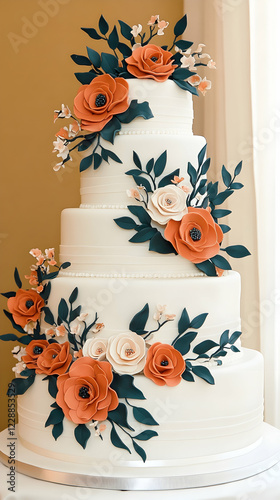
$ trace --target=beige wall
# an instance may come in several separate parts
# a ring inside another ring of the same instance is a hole
[[[1,206],[0,245],[1,258],[0,291],[14,290],[13,273],[16,264],[23,279],[33,261],[28,252],[33,247],[45,248],[55,246],[58,250],[59,242],[60,213],[63,208],[79,206],[79,183],[78,162],[67,168],[63,174],[53,172],[52,167],[56,162],[56,156],[51,153],[54,134],[59,128],[53,124],[53,110],[64,103],[71,106],[79,85],[73,74],[78,68],[70,59],[71,53],[86,54],[86,44],[101,51],[108,48],[99,41],[93,41],[79,27],[97,27],[99,17],[102,12],[112,28],[118,18],[130,24],[145,24],[152,14],[160,14],[161,18],[169,21],[171,26],[183,15],[183,0],[143,0],[139,1],[107,0],[100,2],[93,0],[1,0],[1,53],[2,57],[1,80],[1,173],[0,202]],[[11,369],[15,361],[10,354],[12,343],[0,342],[1,361],[0,366],[0,429],[7,426],[7,401],[5,396],[7,385],[13,374]],[[1,314],[1,333],[12,333],[9,321]],[[170,45],[173,31],[167,29],[164,41]],[[1,311],[6,305],[6,299],[0,297]],[[49,4],[54,10],[44,11]]]

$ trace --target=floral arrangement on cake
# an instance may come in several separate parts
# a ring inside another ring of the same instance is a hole
[[[55,111],[54,119],[73,119],[69,126],[64,126],[57,132],[53,150],[61,160],[53,169],[57,171],[64,166],[67,161],[71,160],[71,152],[77,148],[81,153],[91,148],[90,154],[82,159],[79,171],[84,171],[92,165],[94,169],[98,169],[102,162],[112,160],[118,163],[123,161],[112,151],[104,147],[101,139],[114,144],[115,136],[121,129],[123,123],[129,123],[137,117],[148,119],[152,118],[153,114],[147,101],[140,103],[136,100],[129,101],[129,80],[133,78],[142,79],[151,79],[158,82],[164,82],[169,78],[182,89],[198,96],[198,89],[204,95],[211,86],[211,81],[201,77],[197,72],[199,67],[216,68],[215,63],[208,54],[203,52],[204,44],[199,44],[196,49],[192,49],[193,42],[179,39],[187,27],[187,15],[183,16],[174,26],[174,39],[170,48],[166,45],[158,46],[151,42],[154,37],[164,35],[164,31],[170,24],[157,16],[153,14],[147,24],[149,28],[148,33],[144,32],[141,24],[130,26],[123,21],[119,21],[120,34],[116,26],[111,31],[102,14],[99,20],[99,32],[94,28],[81,28],[91,39],[107,41],[111,53],[99,52],[87,46],[87,56],[72,54],[72,59],[77,65],[90,67],[89,71],[74,73],[81,85],[74,100],[74,113],[63,103],[60,110]],[[119,40],[121,35],[126,43]]]
[[[127,190],[127,195],[139,204],[127,206],[129,212],[136,217],[137,221],[131,217],[122,217],[114,219],[117,225],[123,229],[136,231],[129,241],[133,243],[140,243],[149,241],[149,250],[164,254],[178,254],[196,265],[199,270],[209,276],[221,276],[225,270],[231,270],[230,262],[220,254],[221,250],[232,257],[239,258],[251,255],[244,245],[233,245],[222,248],[223,235],[232,229],[228,226],[217,221],[230,214],[230,210],[218,208],[237,190],[242,189],[243,185],[235,180],[242,170],[242,161],[237,165],[232,176],[223,165],[222,174],[224,188],[219,192],[219,182],[207,182],[206,175],[210,166],[210,158],[205,159],[206,147],[205,145],[198,155],[198,167],[197,171],[189,161],[187,171],[190,181],[186,185],[178,169],[164,176],[167,159],[167,151],[163,152],[156,160],[152,157],[144,167],[138,155],[134,150],[133,157],[135,168],[127,171],[126,175],[132,176],[136,184],[135,189]]]
[[[158,305],[152,319],[157,323],[154,329],[148,329],[147,325],[150,315],[150,308],[148,303],[134,315],[126,331],[107,337],[105,324],[98,321],[97,313],[91,321],[87,312],[81,310],[81,305],[77,305],[78,288],[74,289],[66,301],[63,297],[56,306],[57,314],[52,313],[48,305],[51,289],[51,282],[57,275],[60,269],[64,269],[71,264],[65,263],[59,267],[55,261],[53,249],[47,249],[44,254],[39,248],[30,250],[31,255],[36,258],[36,264],[31,266],[31,274],[25,276],[33,287],[26,290],[22,288],[22,282],[16,267],[14,275],[17,290],[1,294],[8,299],[5,313],[14,328],[20,335],[12,333],[0,335],[0,341],[16,341],[20,344],[13,348],[12,353],[18,362],[12,370],[17,374],[9,386],[8,394],[22,395],[32,386],[37,375],[44,376],[43,381],[47,381],[48,391],[53,400],[45,427],[52,426],[52,434],[55,440],[63,433],[63,418],[73,422],[73,433],[78,443],[85,448],[92,431],[102,439],[108,424],[112,425],[109,438],[115,447],[131,451],[122,438],[122,434],[128,435],[135,451],[145,462],[146,453],[139,443],[157,436],[157,432],[148,428],[135,435],[134,429],[128,421],[128,407],[132,408],[134,420],[145,426],[158,426],[157,422],[148,410],[134,402],[146,399],[142,391],[134,385],[134,375],[141,374],[157,385],[173,387],[184,381],[194,382],[197,376],[213,386],[215,382],[208,366],[222,364],[222,358],[230,351],[235,353],[240,351],[235,345],[242,332],[225,330],[220,337],[219,343],[209,339],[191,346],[209,314],[203,312],[191,320],[185,307],[178,321],[175,337],[171,345],[160,342],[159,332],[167,323],[175,321],[175,315],[167,313],[166,306]],[[56,270],[50,272],[50,266],[54,266]]]

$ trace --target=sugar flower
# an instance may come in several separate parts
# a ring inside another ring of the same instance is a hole
[[[58,118],[70,118],[71,116],[71,112],[68,106],[63,104],[62,103],[61,110],[55,110],[54,113],[54,123],[57,119]]]
[[[184,68],[189,68],[190,71],[194,71],[196,70],[195,65],[196,61],[194,57],[190,55],[187,58],[184,54],[181,59],[181,67]]]
[[[95,327],[90,330],[90,331],[94,333],[100,332],[105,326],[104,323],[97,323],[93,326]]]
[[[65,167],[65,166],[63,162],[59,162],[61,163],[57,163],[53,168],[53,170],[57,172],[58,171],[63,167],[64,169]]]
[[[170,23],[163,20],[161,21],[159,21],[158,24],[157,23],[159,30],[158,28],[157,35],[164,35],[164,29],[168,27],[169,24]]]
[[[173,176],[175,177],[172,179],[171,178],[171,183],[176,184],[178,184],[184,180],[184,177]]]
[[[64,161],[69,155],[69,150],[67,146],[65,144],[63,140],[62,140],[58,137],[56,141],[53,141],[53,143],[54,147],[53,152],[58,152],[57,156],[62,158]]]
[[[159,15],[155,15],[151,16],[151,17],[147,24],[150,26],[152,26],[158,22],[159,20]]]
[[[36,248],[32,249],[29,252],[33,257],[38,258],[42,256],[42,251],[40,249]]]
[[[193,86],[198,86],[202,80],[200,76],[196,74],[197,75],[194,75],[190,77],[189,77],[187,81]]]
[[[207,90],[211,89],[211,81],[207,80],[205,76],[204,78],[200,83],[198,86],[198,91],[199,89],[204,96],[205,96]]]
[[[128,197],[135,199],[139,201],[141,200],[141,196],[138,190],[136,189],[130,189],[126,191]]]
[[[13,357],[17,359],[19,361],[21,361],[23,355],[26,355],[26,348],[21,347],[19,346],[15,346],[12,351]]]
[[[204,46],[205,48],[205,44],[199,43],[197,49],[193,52],[197,53],[201,53],[203,49]]]
[[[108,343],[107,339],[102,339],[94,337],[86,340],[82,350],[83,352],[83,356],[88,356],[94,359],[96,359],[100,361],[105,359],[106,355],[107,347],[107,343]]]
[[[125,332],[109,338],[106,355],[107,359],[111,364],[115,372],[119,374],[128,374],[132,375],[140,372],[143,370],[145,363],[145,356],[146,348],[144,339],[135,333],[133,332]]]
[[[140,24],[136,25],[133,25],[132,28],[131,33],[133,36],[134,37],[138,36],[141,33],[142,29],[142,25]]]
[[[21,361],[22,362],[19,362],[12,368],[12,372],[13,370],[16,374],[20,374],[26,367],[26,364],[25,363]]]
[[[211,69],[216,69],[216,62],[212,61],[214,60],[212,59],[208,62],[207,66]]]

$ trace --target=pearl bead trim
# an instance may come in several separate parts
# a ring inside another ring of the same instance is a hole
[[[205,277],[206,275],[200,272],[196,273],[171,273],[173,274],[167,273],[163,274],[155,273],[106,273],[96,273],[74,272],[60,271],[59,275],[62,276],[81,277],[85,277],[90,278],[88,277],[109,278],[150,278],[176,278],[174,279],[180,278],[201,277]]]
[[[108,204],[110,205],[102,204],[80,204],[80,207],[78,208],[87,209],[127,209],[127,205],[115,204]]]

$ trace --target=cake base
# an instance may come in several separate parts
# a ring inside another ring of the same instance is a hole
[[[176,466],[176,476],[168,474],[163,462],[156,468],[146,468],[143,475],[143,468],[133,469],[133,477],[129,475],[129,466],[125,469],[121,475],[110,476],[105,474],[97,476],[91,474],[90,466],[83,464],[71,464],[40,456],[23,447],[19,440],[16,440],[16,470],[20,473],[40,480],[67,485],[99,489],[136,491],[169,490],[196,488],[223,484],[251,477],[271,468],[280,461],[280,431],[267,424],[263,424],[263,437],[255,446],[245,450],[243,454],[229,458],[226,454],[209,457],[197,464],[185,467]],[[8,444],[16,439],[14,437],[10,437],[7,429],[0,433],[0,461],[9,466]]]

